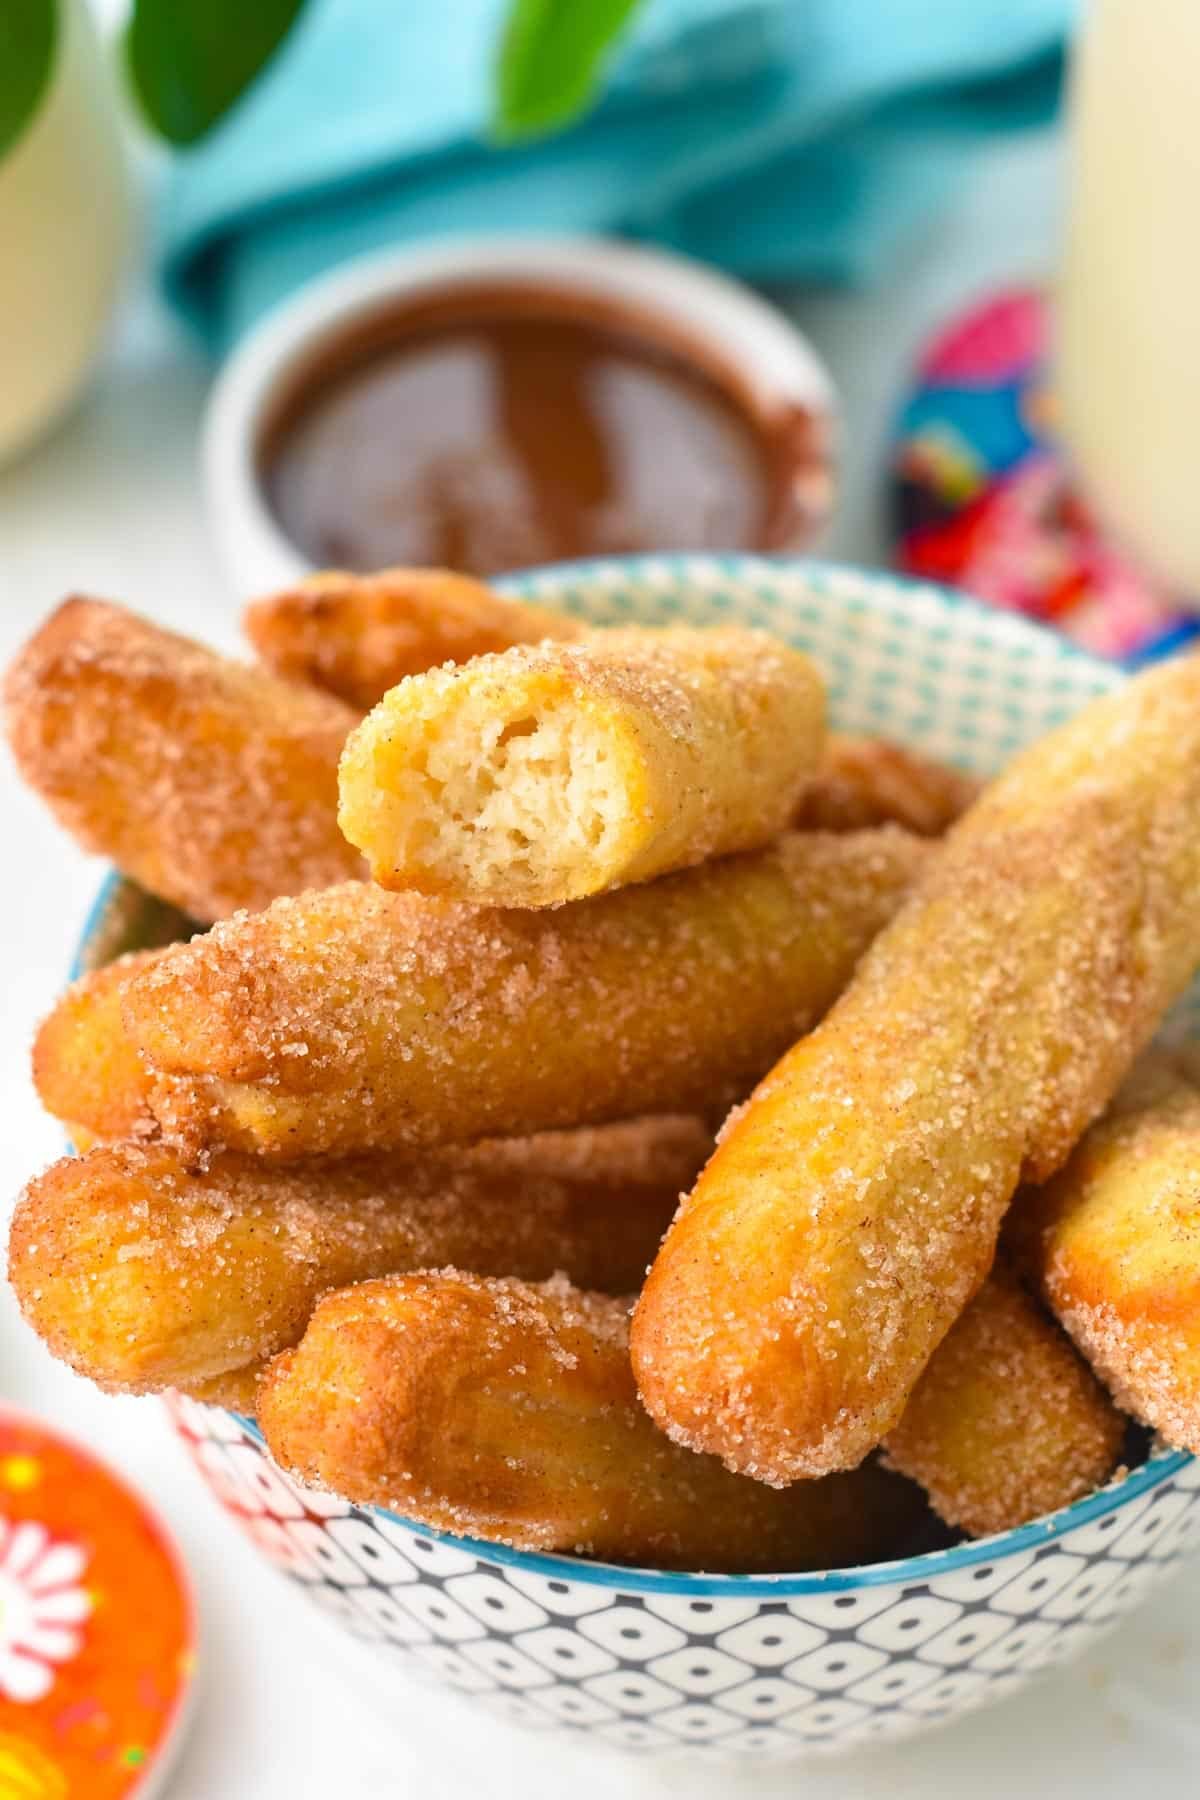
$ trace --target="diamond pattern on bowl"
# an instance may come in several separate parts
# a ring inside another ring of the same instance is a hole
[[[917,1653],[920,1660],[948,1668],[973,1661],[1010,1631],[1010,1622],[1005,1616],[977,1609],[967,1613],[958,1621],[923,1644]]]
[[[604,1704],[582,1687],[572,1684],[558,1684],[530,1695],[533,1704],[552,1714],[555,1718],[566,1724],[578,1727],[610,1723],[619,1716],[613,1708]]]
[[[651,1661],[647,1666],[649,1672],[661,1680],[693,1695],[710,1696],[747,1679],[753,1674],[753,1666],[709,1645],[692,1645]]]
[[[973,1666],[985,1672],[1005,1673],[1032,1661],[1043,1648],[1053,1643],[1059,1634],[1059,1627],[1051,1621],[1027,1617],[1015,1623],[1008,1621],[1009,1629],[973,1660]]]
[[[929,1593],[912,1594],[897,1605],[858,1628],[858,1635],[862,1642],[889,1651],[908,1654],[960,1616],[963,1609],[959,1603],[939,1599]]]
[[[562,1619],[579,1617],[606,1607],[609,1601],[603,1590],[592,1584],[545,1576],[519,1567],[511,1567],[505,1571],[506,1583],[544,1608],[547,1616]]]
[[[636,1670],[618,1669],[584,1680],[583,1685],[587,1691],[624,1713],[639,1716],[661,1713],[678,1703],[678,1691],[648,1674]]]
[[[718,1645],[725,1651],[745,1658],[760,1668],[772,1668],[796,1661],[807,1652],[818,1648],[827,1641],[827,1633],[819,1627],[783,1613],[767,1611],[759,1616],[722,1634],[717,1640]]]
[[[461,1654],[472,1665],[491,1677],[499,1685],[510,1689],[519,1690],[550,1685],[554,1676],[545,1668],[526,1656],[511,1642],[487,1638],[461,1646]]]
[[[782,1727],[805,1737],[829,1738],[861,1723],[869,1717],[868,1709],[859,1703],[848,1699],[825,1696],[816,1703],[801,1709],[780,1721]]]
[[[736,1729],[736,1721],[728,1714],[713,1706],[698,1704],[678,1706],[660,1716],[659,1722],[679,1740],[688,1743],[710,1742]]]
[[[431,1641],[432,1634],[427,1627],[418,1622],[398,1601],[393,1594],[382,1588],[370,1585],[365,1587],[347,1590],[354,1610],[383,1636],[393,1643],[405,1645]]]
[[[761,1604],[753,1600],[713,1599],[709,1598],[682,1600],[674,1596],[646,1595],[644,1604],[647,1611],[685,1630],[693,1637],[729,1633],[744,1622],[754,1620],[761,1613]],[[731,1648],[723,1636],[720,1640],[725,1648]]]
[[[817,1698],[815,1694],[807,1695],[789,1677],[763,1675],[744,1683],[721,1694],[718,1703],[722,1708],[759,1722],[777,1718],[796,1710],[798,1701]]]
[[[332,1519],[326,1525],[327,1536],[373,1581],[385,1586],[407,1583],[415,1579],[415,1569],[396,1545],[391,1543],[376,1530],[366,1525],[362,1517],[350,1516]]]
[[[453,1578],[446,1585],[446,1593],[490,1629],[505,1634],[531,1631],[549,1623],[549,1614],[527,1596],[517,1593],[497,1575],[489,1572],[477,1572],[470,1575]]]
[[[560,1626],[550,1626],[518,1636],[514,1641],[525,1653],[560,1677],[570,1676],[575,1681],[611,1670],[615,1665],[614,1657],[594,1642],[589,1642],[578,1633]]]
[[[648,1613],[639,1605],[617,1604],[609,1611],[588,1616],[581,1621],[578,1628],[581,1634],[594,1643],[601,1644],[625,1661],[644,1664],[687,1644],[687,1634]]]

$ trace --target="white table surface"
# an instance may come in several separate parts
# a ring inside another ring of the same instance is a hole
[[[179,1800],[288,1800],[297,1795],[353,1800],[417,1793],[435,1800],[542,1800],[567,1788],[577,1800],[690,1796],[925,1799],[1116,1796],[1134,1785],[1157,1794],[1194,1794],[1200,1722],[1200,1567],[1157,1597],[1081,1665],[1044,1677],[1032,1692],[910,1745],[794,1770],[740,1772],[686,1761],[659,1768],[525,1736],[387,1672],[328,1630],[284,1580],[263,1565],[195,1478],[156,1401],[109,1400],[51,1361],[0,1293],[0,1392],[84,1438],[157,1500],[178,1534],[199,1591],[204,1633],[200,1705],[169,1791]],[[213,559],[197,483],[197,434],[209,375],[136,286],[87,402],[31,456],[0,474],[0,656],[5,659],[51,605],[72,588],[112,597],[228,648],[236,645],[236,602]],[[879,455],[913,349],[929,326],[972,292],[1050,267],[1055,231],[1056,154],[1050,142],[1005,148],[989,157],[954,212],[914,252],[887,291],[859,297],[805,296],[796,307],[842,384],[848,422],[844,506],[829,547],[839,555],[874,562],[883,554],[878,502]],[[28,1082],[27,1049],[32,1027],[57,990],[101,870],[69,844],[6,768],[0,788],[0,829],[8,875],[0,886],[0,938],[5,976],[0,1024],[0,1190],[7,1194],[60,1150],[59,1130],[40,1115]]]

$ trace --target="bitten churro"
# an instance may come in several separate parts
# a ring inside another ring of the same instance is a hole
[[[823,688],[813,663],[768,635],[734,627],[711,630],[629,628],[595,634],[579,644],[524,647],[410,677],[389,693],[347,741],[340,768],[340,823],[347,838],[365,853],[375,879],[385,886],[504,906],[545,907],[697,864],[715,855],[760,848],[783,831],[806,781],[817,768],[824,731]]]
[[[654,1418],[685,1444],[721,1454],[732,1468],[780,1483],[853,1465],[895,1427],[930,1355],[985,1279],[1004,1212],[1019,1180],[1049,1177],[1105,1103],[1200,958],[1200,659],[1183,659],[1141,676],[1024,753],[949,834],[898,917],[876,942],[832,1014],[770,1073],[730,1128],[668,1234],[637,1307],[632,1342],[641,1393]]]
[[[844,831],[865,829],[892,821],[922,836],[940,837],[977,797],[983,784],[975,777],[885,740],[829,733],[820,767],[800,796],[792,816],[792,828]]]
[[[285,679],[305,682],[329,692],[360,712],[366,712],[403,678],[450,661],[459,662],[516,645],[581,636],[585,625],[560,612],[507,599],[474,578],[441,570],[396,568],[363,575],[334,571],[318,573],[291,589],[258,599],[246,609],[243,622],[247,636],[264,662]]]
[[[1124,1408],[1157,1430],[1171,1444],[1200,1452],[1200,1099],[1194,1066],[1174,1055],[1155,1053],[1142,1059],[1107,1115],[1088,1132],[1061,1173],[1043,1189],[1022,1194],[1014,1207],[1008,1234],[1023,1268],[1036,1280],[1055,1314]]]
[[[8,1274],[28,1319],[54,1353],[102,1386],[139,1392],[224,1379],[297,1342],[320,1295],[369,1276],[453,1261],[466,1269],[544,1278],[561,1269],[589,1287],[624,1294],[639,1284],[679,1196],[705,1158],[708,1136],[696,1120],[634,1121],[579,1134],[579,1142],[536,1138],[412,1161],[381,1157],[281,1167],[234,1155],[213,1158],[204,1170],[190,1173],[163,1145],[105,1147],[59,1162],[29,1186],[16,1208],[10,1237]]]
[[[739,1572],[840,1566],[893,1551],[920,1508],[916,1492],[874,1465],[781,1494],[730,1475],[714,1460],[679,1450],[656,1430],[638,1403],[627,1355],[627,1302],[581,1292],[559,1278],[538,1287],[512,1280],[485,1280],[449,1270],[369,1282],[329,1296],[317,1309],[299,1346],[271,1363],[259,1387],[259,1419],[273,1454],[283,1466],[359,1502],[381,1504],[430,1527],[541,1550],[573,1551],[620,1562]]]
[[[112,604],[79,598],[66,601],[30,640],[9,670],[5,688],[9,737],[21,773],[84,848],[107,856],[149,890],[203,921],[267,904],[278,895],[331,884],[362,874],[362,864],[336,827],[336,762],[355,715],[337,701],[310,688],[286,684],[264,670],[238,664]]]
[[[650,1112],[707,1111],[737,1096],[837,998],[869,940],[893,912],[929,850],[920,840],[888,828],[857,836],[792,835],[767,851],[722,861],[550,913],[482,911],[356,883],[278,903],[264,913],[226,921],[190,944],[169,950],[128,987],[125,1024],[150,1062],[172,1078],[158,1116],[168,1137],[190,1151],[225,1145],[285,1158],[529,1132]]]
[[[98,1139],[141,1138],[155,1133],[157,1126],[150,1104],[151,1075],[124,1027],[121,1011],[125,992],[134,977],[153,964],[162,951],[150,950],[130,953],[72,983],[37,1030],[32,1055],[33,1078],[38,1095],[47,1111],[67,1125],[78,1148]]]
[[[943,1520],[976,1536],[1006,1530],[1072,1503],[1106,1481],[1117,1465],[1127,1424],[1069,1342],[1039,1311],[1006,1267],[1000,1265],[936,1349],[885,1446],[889,1465],[918,1482]]]
[[[366,575],[328,571],[250,605],[244,617],[245,631],[264,661],[281,676],[325,689],[364,713],[406,676],[516,645],[552,638],[565,641],[603,630],[554,608],[528,605],[503,597],[474,579],[437,570],[394,569]],[[977,779],[885,740],[829,733],[820,766],[802,792],[791,822],[797,828],[848,831],[895,822],[923,836],[939,836],[966,808],[980,788]]]

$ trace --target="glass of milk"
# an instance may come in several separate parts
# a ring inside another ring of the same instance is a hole
[[[1200,607],[1200,0],[1090,0],[1081,32],[1073,76],[1073,131],[1066,252],[1058,303],[1058,381],[1064,432],[1089,498],[1103,521],[1146,567]]]
[[[64,411],[86,377],[110,315],[130,239],[131,191],[119,120],[114,77],[84,0],[60,0],[59,36],[51,76],[34,118],[0,159],[0,461],[20,451]]]

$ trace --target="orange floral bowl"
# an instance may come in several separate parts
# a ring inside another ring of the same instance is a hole
[[[189,1707],[196,1651],[195,1611],[187,1579],[165,1529],[143,1501],[90,1453],[37,1421],[4,1406],[0,1410],[0,1797],[10,1800],[145,1800],[157,1786]]]

